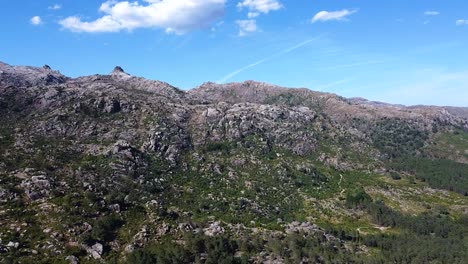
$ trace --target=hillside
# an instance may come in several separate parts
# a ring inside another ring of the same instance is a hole
[[[186,92],[167,83],[131,76],[117,66],[111,74],[69,78],[47,66],[40,68],[0,64],[0,228],[0,258],[7,263],[421,263],[468,263],[468,108],[393,105],[302,89],[287,88],[253,81],[224,84],[207,83]]]

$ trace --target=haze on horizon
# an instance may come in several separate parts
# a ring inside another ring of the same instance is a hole
[[[262,81],[289,87],[303,87],[350,97],[362,97],[372,100],[409,105],[425,104],[436,105],[468,106],[468,55],[466,51],[468,42],[468,2],[460,0],[447,2],[438,0],[377,2],[369,0],[341,2],[337,1],[273,0],[188,0],[96,1],[48,1],[4,2],[0,14],[0,27],[5,41],[0,42],[0,61],[16,65],[49,65],[67,75],[73,77],[98,73],[109,73],[117,64],[133,75],[165,81],[184,89],[190,89],[206,81],[223,82],[250,80]]]

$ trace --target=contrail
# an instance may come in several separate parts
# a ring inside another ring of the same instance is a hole
[[[256,62],[243,67],[237,70],[230,73],[222,78],[221,80],[217,81],[219,83],[223,83],[242,72],[244,72],[243,71],[256,66],[260,64],[261,64],[269,59],[271,59],[271,57],[270,57],[263,59]]]
[[[310,43],[316,40],[321,37],[317,37],[317,38],[307,40],[300,43],[287,49],[286,49],[278,54],[278,55],[281,54],[285,54],[297,49]]]
[[[315,38],[307,40],[293,46],[287,48],[267,57],[258,61],[245,66],[238,69],[228,74],[221,79],[216,82],[219,83],[223,83],[242,72],[248,69],[256,66],[274,58],[291,52],[321,38],[320,36]]]
[[[364,66],[378,64],[383,64],[388,62],[388,60],[384,60],[378,61],[372,60],[374,61],[363,61],[350,64],[337,65],[328,67],[316,68],[316,70],[332,70],[346,68],[351,68],[360,66]]]
[[[334,82],[318,86],[314,88],[314,89],[318,91],[322,91],[326,89],[334,87],[339,85],[342,84],[349,82],[349,80],[348,79],[344,79],[342,80],[341,80]]]

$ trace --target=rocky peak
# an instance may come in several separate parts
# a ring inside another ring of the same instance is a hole
[[[309,94],[314,93],[310,90],[306,89],[296,89],[286,88],[271,84],[257,81],[248,80],[243,82],[236,82],[220,84],[210,82],[202,84],[201,86],[189,91],[191,96],[203,100],[217,102],[224,102],[239,103],[243,102],[258,103],[274,102],[278,96],[287,94],[290,95],[294,94],[294,96],[301,97],[305,94]]]
[[[124,80],[131,79],[132,76],[124,71],[122,67],[118,66],[116,66],[112,72],[111,75],[115,80],[116,77],[119,81]]]
[[[114,74],[117,73],[125,73],[125,72],[122,67],[118,66],[116,66],[113,71],[112,73]]]
[[[28,87],[40,85],[45,85],[58,84],[65,83],[69,78],[63,75],[57,71],[53,71],[50,66],[46,65],[42,67],[20,66],[12,66],[5,63],[0,63],[0,72],[2,76],[0,79],[0,85],[5,86],[11,85],[17,87]]]

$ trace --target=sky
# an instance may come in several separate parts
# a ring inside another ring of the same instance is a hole
[[[142,0],[138,1],[102,0],[87,1],[65,0],[25,0],[21,1],[2,1],[0,8],[0,60],[8,64],[41,66],[46,64],[68,76],[74,77],[98,73],[107,75],[117,64],[130,74],[164,81],[183,89],[190,89],[209,81],[221,83],[254,80],[290,87],[303,87],[319,91],[334,93],[347,97],[362,97],[372,100],[409,105],[418,104],[468,106],[468,0],[400,0],[386,1],[364,0]]]

